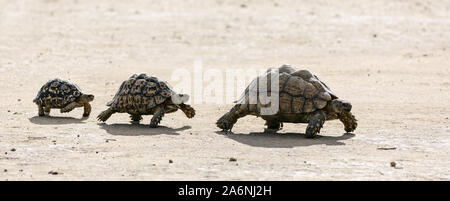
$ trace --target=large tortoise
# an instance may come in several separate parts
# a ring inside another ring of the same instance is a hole
[[[83,117],[89,117],[91,110],[91,106],[89,103],[94,99],[94,95],[88,94],[83,94],[77,85],[73,84],[68,81],[57,78],[47,82],[47,83],[42,86],[33,102],[37,104],[38,108],[38,112],[39,116],[49,115],[51,108],[59,108],[61,113],[71,112],[75,107],[84,107]]]
[[[284,65],[277,69],[269,69],[266,74],[258,77],[248,86],[236,105],[216,122],[217,126],[225,131],[231,130],[238,119],[247,115],[254,115],[263,118],[266,122],[268,132],[280,130],[283,122],[296,123],[308,123],[306,131],[306,137],[311,138],[317,135],[326,120],[331,120],[338,119],[345,125],[345,131],[350,132],[354,131],[357,126],[357,121],[350,111],[352,107],[351,103],[347,101],[339,99],[329,88],[326,84],[319,80],[319,78],[306,70],[297,70],[288,65]],[[267,102],[261,103],[262,97],[270,97],[270,94],[279,95],[279,104],[271,114],[266,111],[264,115],[262,111],[270,106]],[[279,86],[275,86],[271,89],[271,80],[278,77]],[[261,88],[266,82],[268,87]]]
[[[173,91],[167,83],[159,80],[155,77],[144,74],[139,74],[141,75],[134,74],[127,80],[123,82],[114,97],[113,100],[107,103],[108,109],[102,112],[97,116],[98,120],[104,122],[114,113],[129,113],[133,123],[139,123],[142,119],[142,115],[153,115],[150,123],[150,127],[157,127],[165,113],[173,113],[179,109],[181,109],[189,119],[195,116],[195,110],[190,105],[184,104],[189,100],[189,95],[185,94],[179,94]]]

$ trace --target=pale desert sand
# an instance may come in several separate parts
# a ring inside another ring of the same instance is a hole
[[[325,0],[291,1],[227,1],[223,0],[209,1],[143,1],[40,0],[18,1],[0,0],[0,180],[450,180],[450,1],[420,1],[360,0],[338,1]],[[179,68],[191,69],[195,61],[201,61],[204,68],[233,69],[276,67],[286,63],[315,72],[340,97],[351,101],[360,127],[352,134],[346,134],[340,121],[327,122],[317,139],[304,139],[305,124],[285,124],[285,128],[277,134],[264,134],[264,120],[251,116],[240,119],[233,129],[233,134],[222,134],[214,123],[220,116],[231,108],[231,104],[193,104],[198,113],[194,119],[187,119],[182,112],[166,115],[158,129],[147,128],[151,116],[146,116],[140,125],[131,125],[128,114],[115,114],[104,124],[98,123],[95,118],[105,107],[123,80],[135,73],[147,72],[164,80],[170,80],[173,71]],[[65,115],[54,109],[51,118],[37,118],[37,108],[32,102],[39,88],[48,80],[57,77],[72,80],[86,92],[95,94],[92,115],[88,120],[81,119],[82,108]],[[235,162],[229,162],[230,157],[237,158]]]

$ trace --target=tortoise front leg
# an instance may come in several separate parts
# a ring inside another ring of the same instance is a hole
[[[237,121],[240,118],[245,116],[249,113],[247,109],[246,105],[243,105],[240,104],[236,105],[228,112],[220,118],[219,119],[216,123],[216,125],[224,131],[231,131],[231,130],[233,126]]]
[[[44,108],[44,114],[48,116],[50,114],[51,108],[52,107],[46,106]]]
[[[38,115],[41,116],[45,116],[44,109],[45,108],[41,105],[38,105]]]
[[[189,105],[182,103],[181,105],[180,103],[180,108],[183,112],[188,118],[193,118],[195,115],[195,109],[193,108]]]
[[[345,127],[345,131],[349,133],[350,132],[354,131],[357,127],[357,121],[353,114],[350,112],[344,112],[338,115],[339,120],[343,123]]]
[[[141,115],[137,114],[130,114],[130,118],[131,118],[133,124],[139,124],[142,119],[143,119]]]
[[[73,102],[69,104],[63,108],[61,108],[60,112],[62,113],[66,113],[72,111],[75,107],[76,109],[77,103],[75,102]]]
[[[320,134],[320,129],[322,128],[326,118],[326,116],[323,111],[320,111],[312,116],[310,120],[305,133],[307,138],[311,138],[315,137],[319,132]]]
[[[104,122],[113,114],[117,112],[115,111],[110,107],[111,108],[109,108],[106,110],[100,113],[97,117],[98,120]]]
[[[152,128],[156,128],[157,126],[160,122],[165,113],[165,109],[162,105],[162,107],[158,107],[153,115],[153,116],[150,123],[150,127]]]
[[[88,117],[90,115],[91,111],[91,105],[89,103],[85,103],[84,106],[84,110],[83,117]]]

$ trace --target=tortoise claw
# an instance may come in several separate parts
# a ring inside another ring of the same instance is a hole
[[[223,132],[231,132],[231,130],[233,126],[233,124],[227,123],[229,122],[219,120],[216,124],[219,128],[221,128]]]

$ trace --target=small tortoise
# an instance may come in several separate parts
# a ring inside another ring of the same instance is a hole
[[[71,83],[67,81],[58,78],[49,81],[42,86],[33,102],[37,104],[39,113],[38,111],[39,116],[49,115],[51,108],[59,108],[61,113],[71,112],[75,107],[84,107],[83,117],[89,117],[91,110],[91,105],[88,103],[94,100],[94,95],[88,94],[83,94],[77,85]]]
[[[114,97],[113,100],[107,103],[108,109],[104,111],[97,117],[99,121],[105,122],[111,115],[117,112],[120,113],[129,113],[133,123],[138,123],[142,119],[142,115],[153,115],[150,123],[150,127],[157,127],[165,113],[173,113],[179,109],[181,109],[189,119],[195,116],[195,110],[190,105],[184,104],[189,100],[189,95],[185,94],[178,94],[172,90],[166,82],[160,81],[155,77],[144,74],[137,75],[135,74],[127,80],[123,82]]]
[[[220,118],[216,123],[217,126],[225,131],[231,130],[238,119],[247,115],[255,115],[264,119],[268,127],[265,131],[276,131],[281,129],[283,122],[296,123],[308,123],[306,131],[306,137],[313,138],[319,132],[326,120],[331,120],[338,119],[344,124],[346,132],[351,132],[355,130],[357,126],[357,121],[350,111],[352,107],[351,103],[347,101],[339,99],[318,77],[305,70],[297,70],[288,65],[284,65],[274,71],[270,68],[266,74],[258,77],[249,85],[235,106],[227,113]],[[261,108],[268,108],[268,104],[262,104],[260,94],[267,93],[263,95],[268,97],[275,92],[279,94],[279,107],[275,107],[275,112],[263,114]],[[279,77],[279,86],[274,86],[271,90],[270,81],[275,77]],[[264,91],[257,83],[267,83],[267,87]]]

